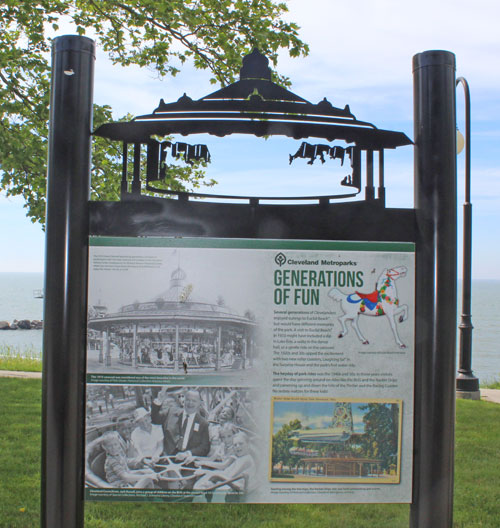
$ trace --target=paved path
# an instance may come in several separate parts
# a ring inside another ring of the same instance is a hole
[[[28,372],[14,371],[0,370],[0,377],[25,378],[41,379],[42,376],[40,372]],[[500,390],[494,389],[484,389],[484,388],[480,390],[481,395],[481,399],[485,401],[492,402],[500,404]]]
[[[480,389],[481,397],[482,401],[483,400],[500,404],[500,390],[494,389]]]
[[[23,378],[30,378],[41,379],[42,375],[41,372],[28,372],[18,371],[0,370],[0,377]]]

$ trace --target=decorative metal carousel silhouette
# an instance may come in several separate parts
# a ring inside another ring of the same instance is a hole
[[[254,206],[261,200],[319,200],[322,204],[333,199],[354,197],[362,191],[362,174],[361,163],[363,152],[366,158],[366,175],[365,200],[385,202],[384,171],[384,149],[391,149],[413,143],[404,133],[379,129],[371,123],[357,120],[347,104],[344,108],[336,108],[325,98],[316,105],[271,81],[269,60],[256,49],[244,58],[238,81],[195,101],[185,94],[175,102],[165,103],[163,98],[152,114],[139,116],[129,122],[115,122],[102,125],[93,134],[123,142],[123,164],[121,188],[121,199],[141,194],[144,166],[146,175],[144,190],[176,196],[185,200],[191,198],[223,198],[237,200],[247,200]],[[203,133],[221,137],[233,134],[251,134],[258,137],[287,136],[296,140],[318,138],[331,143],[339,139],[351,145],[345,146],[303,141],[295,153],[289,155],[290,164],[297,158],[306,158],[311,166],[318,158],[323,164],[328,159],[339,160],[342,165],[348,158],[351,170],[340,182],[346,189],[345,193],[320,196],[235,196],[182,191],[155,187],[156,183],[166,179],[165,164],[169,155],[172,160],[181,157],[188,165],[198,160],[211,161],[208,145],[157,139],[174,134],[185,136]],[[378,188],[375,194],[373,153],[378,152]],[[133,178],[130,182],[128,164],[132,154],[133,150]],[[145,146],[146,162],[142,159]]]

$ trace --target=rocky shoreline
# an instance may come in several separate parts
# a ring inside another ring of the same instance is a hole
[[[26,319],[22,320],[16,320],[11,323],[4,321],[0,321],[0,330],[17,330],[19,329],[24,330],[37,329],[35,330],[43,329],[43,321],[39,320],[30,320]]]

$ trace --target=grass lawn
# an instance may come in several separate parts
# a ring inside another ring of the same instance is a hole
[[[171,528],[210,527],[279,528],[283,527],[374,528],[402,528],[408,526],[409,505],[220,505],[125,503],[92,503],[86,503],[85,528]],[[37,380],[25,380],[0,378],[0,390],[2,397],[0,408],[0,528],[34,528],[39,526],[39,466],[41,381]],[[457,433],[454,526],[462,528],[500,528],[500,405],[490,403],[459,400],[457,404]]]
[[[21,351],[16,347],[8,345],[0,345],[0,370],[20,371],[31,372],[42,372],[42,363],[40,353],[41,352],[34,349],[33,350]]]

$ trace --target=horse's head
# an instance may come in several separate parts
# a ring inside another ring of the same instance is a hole
[[[397,279],[405,277],[408,271],[406,266],[398,266],[390,268],[384,269],[379,278],[377,282],[377,289],[380,289],[385,282],[386,282],[388,278],[390,282],[397,280]]]
[[[405,277],[408,271],[406,266],[398,266],[386,270],[386,273],[388,277],[394,280]]]

